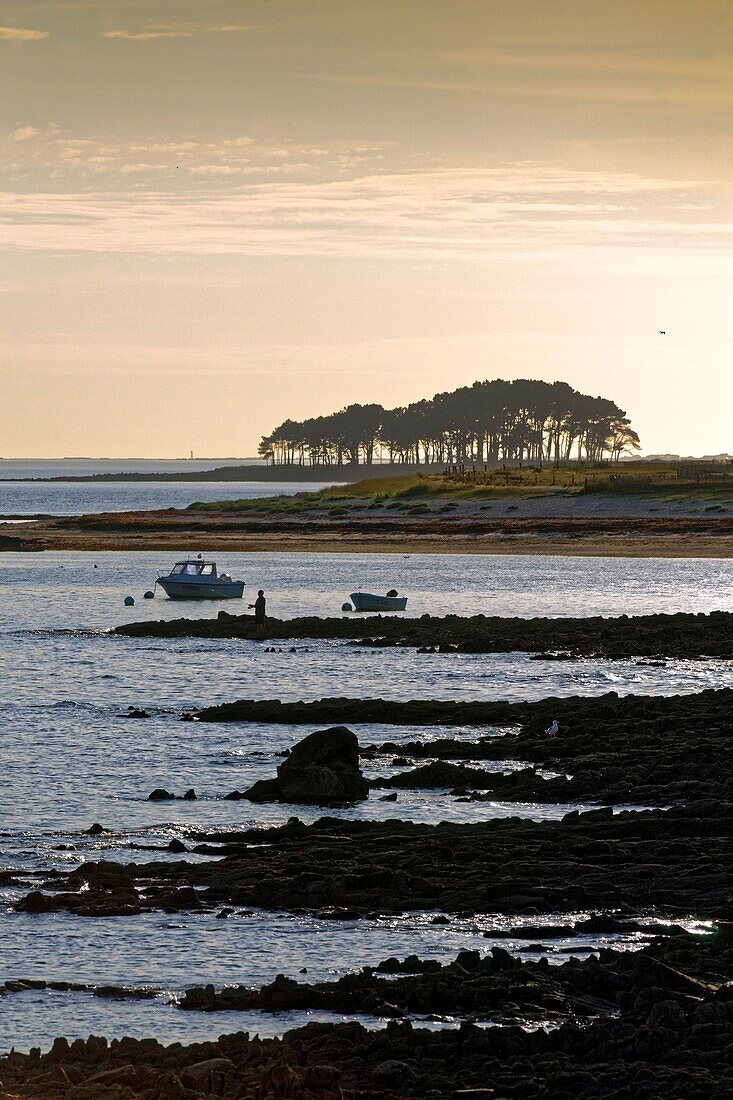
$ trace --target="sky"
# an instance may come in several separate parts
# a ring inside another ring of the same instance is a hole
[[[733,122],[733,4],[726,0],[324,0],[0,0],[0,456],[250,456],[273,426],[363,401],[394,407],[487,377],[563,379],[584,392],[611,397],[627,411],[647,453],[733,453],[733,271],[731,237]]]

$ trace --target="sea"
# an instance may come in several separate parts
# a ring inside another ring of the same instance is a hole
[[[36,516],[67,515],[174,508],[184,508],[191,503],[238,499],[253,499],[275,495],[291,495],[299,492],[320,490],[330,482],[272,482],[246,481],[202,482],[198,481],[50,482],[46,480],[61,477],[87,477],[102,474],[190,473],[224,467],[259,463],[252,459],[168,460],[101,460],[79,459],[47,460],[0,460],[0,523]]]
[[[311,700],[329,696],[396,699],[525,700],[574,695],[687,693],[733,684],[733,664],[721,660],[665,661],[661,667],[634,660],[530,661],[528,654],[421,654],[405,649],[365,649],[346,642],[308,639],[269,646],[238,640],[126,638],[109,633],[115,625],[129,621],[216,615],[220,606],[172,604],[158,589],[154,600],[143,597],[174,558],[165,552],[0,553],[0,870],[21,871],[23,887],[0,885],[0,981],[27,979],[154,987],[156,995],[144,1000],[108,1000],[87,992],[32,990],[0,996],[0,1052],[50,1046],[56,1036],[153,1036],[164,1042],[202,1040],[240,1029],[269,1036],[314,1019],[343,1018],[315,1012],[201,1014],[181,1011],[176,1003],[185,987],[206,983],[257,986],[282,974],[315,982],[394,955],[449,959],[464,947],[489,952],[508,919],[489,913],[436,925],[429,911],[350,922],[326,921],[315,916],[251,910],[222,921],[213,914],[162,914],[94,919],[59,913],[35,915],[14,912],[14,903],[53,869],[70,869],[90,860],[136,861],[173,858],[165,850],[172,837],[187,841],[196,830],[282,824],[294,814],[309,823],[323,814],[318,808],[223,801],[224,794],[274,774],[281,753],[312,728],[243,723],[206,725],[179,721],[182,710],[241,698]],[[230,553],[217,564],[246,583],[245,597],[263,587],[272,616],[338,615],[352,590],[396,588],[408,596],[408,614],[606,615],[733,610],[733,562],[698,560],[403,554]],[[458,802],[448,790],[399,792],[397,803],[370,800],[329,814],[350,818],[466,822],[513,816],[537,820],[559,818],[575,805]],[[476,738],[476,730],[383,726],[356,722],[352,726],[362,745],[446,736]],[[552,942],[546,952],[551,963],[613,944],[631,951],[641,946],[636,933]],[[47,485],[42,489],[45,513],[89,511],[89,485]],[[120,488],[158,508],[171,486],[132,482]],[[500,944],[520,956],[535,940],[529,918],[510,920],[527,931]],[[180,794],[195,787],[196,802],[152,803],[147,795],[158,786]],[[378,756],[364,766],[369,777],[392,771],[391,755]],[[20,520],[25,498],[21,494],[0,504],[0,512]],[[98,837],[84,835],[94,821],[110,830]],[[128,707],[144,707],[149,719],[128,718]],[[588,914],[557,913],[558,922],[575,921]],[[201,499],[199,483],[179,500]],[[512,730],[490,727],[481,733],[503,736]],[[498,761],[500,771],[516,767],[516,762]],[[686,927],[700,927],[691,913]]]

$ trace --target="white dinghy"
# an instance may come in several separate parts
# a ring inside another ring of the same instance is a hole
[[[370,593],[358,592],[350,594],[355,612],[405,611],[408,597],[399,597],[395,591],[383,596]]]
[[[226,573],[217,573],[216,563],[204,560],[200,554],[198,558],[176,563],[168,575],[160,575],[155,583],[160,586],[170,599],[181,600],[210,599],[242,599],[246,583],[239,580],[235,581]]]

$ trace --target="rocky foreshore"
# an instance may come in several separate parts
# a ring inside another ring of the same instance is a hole
[[[578,801],[651,806],[710,799],[733,803],[733,774],[720,764],[730,759],[729,715],[733,701],[733,691],[727,689],[673,697],[605,695],[599,698],[572,697],[529,703],[453,703],[437,700],[393,702],[383,700],[333,699],[292,703],[244,700],[201,711],[195,717],[202,722],[237,721],[297,724],[321,722],[476,727],[476,737],[414,739],[361,746],[361,757],[410,768],[370,780],[372,788],[411,789],[450,788],[463,797],[559,803]],[[559,735],[550,738],[545,731],[552,718],[559,720]],[[493,769],[481,768],[481,762],[491,762]],[[493,724],[503,731],[485,732]]]
[[[179,1007],[196,1013],[322,1011],[374,1018],[375,1031],[358,1024],[313,1024],[270,1041],[235,1033],[210,1043],[164,1046],[154,1041],[58,1040],[50,1052],[0,1058],[0,1096],[12,1100],[195,1100],[208,1096],[239,1100],[423,1100],[465,1097],[475,1100],[669,1100],[722,1100],[733,1092],[733,834],[730,719],[733,690],[687,696],[571,698],[512,704],[332,699],[293,704],[245,700],[195,714],[199,720],[336,725],[306,737],[286,755],[263,793],[297,806],[319,789],[335,801],[441,786],[456,800],[489,800],[582,803],[559,820],[536,821],[520,816],[469,823],[350,820],[326,816],[307,826],[295,816],[280,826],[191,832],[168,854],[141,862],[89,860],[70,871],[51,871],[14,904],[18,913],[94,918],[180,912],[246,922],[254,909],[354,922],[427,911],[438,924],[469,919],[488,937],[521,939],[523,961],[501,948],[462,952],[451,962],[391,959],[332,981],[295,981],[282,975],[261,988],[190,986]],[[412,726],[411,738],[361,745],[344,722]],[[100,997],[155,997],[160,990],[99,985],[69,988]],[[688,934],[676,923],[710,920],[712,935]],[[4,983],[0,995],[45,987],[20,980]],[[604,937],[624,936],[618,950],[598,949]],[[454,735],[419,731],[429,726],[464,727]],[[360,766],[366,762],[381,774],[367,786]],[[6,883],[16,889],[28,876],[9,869]],[[590,936],[598,957],[576,959]],[[535,956],[552,953],[569,961],[557,966]],[[545,733],[553,717],[559,722],[556,736]],[[96,822],[89,835],[106,831]]]
[[[549,660],[569,657],[630,658],[733,658],[733,612],[714,612],[710,614],[665,614],[612,618],[514,618],[479,615],[469,617],[424,615],[419,618],[380,616],[301,617],[288,620],[268,618],[265,635],[269,640],[342,639],[372,646],[399,646],[440,653],[477,653],[528,652]],[[256,626],[254,617],[221,611],[216,619],[181,619],[138,622],[117,626],[115,634],[131,637],[177,638],[237,638],[263,641],[263,632]]]
[[[544,962],[521,962],[499,948],[483,959],[478,952],[463,952],[448,966],[411,958],[400,964],[395,959],[334,983],[301,984],[279,978],[261,991],[191,989],[181,1006],[197,1011],[260,1005],[272,1011],[294,1004],[320,1004],[396,1017],[383,1030],[369,1031],[360,1024],[313,1024],[266,1041],[243,1033],[222,1036],[215,1042],[164,1047],[154,1040],[57,1040],[49,1053],[11,1054],[0,1060],[0,1090],[10,1100],[202,1100],[206,1097],[253,1100],[363,1100],[367,1098],[427,1100],[603,1100],[722,1100],[733,1092],[733,954],[728,926],[720,926],[713,935],[702,937],[677,932],[635,954],[601,951],[600,958],[553,967]],[[432,1021],[449,1020],[457,1012],[465,1016],[460,1027],[433,1031],[399,1018],[407,1013],[426,1013]],[[468,1021],[491,1017],[513,1021],[502,1027],[480,1027]],[[527,1029],[531,1020],[560,1026]]]
[[[611,918],[590,918],[579,925],[609,932],[628,928],[639,936],[665,936],[639,952],[600,949],[598,955],[551,965],[547,958],[523,959],[498,946],[484,956],[477,950],[464,950],[449,964],[410,956],[403,960],[391,958],[335,980],[312,984],[281,976],[259,989],[231,985],[217,992],[212,985],[188,989],[180,1002],[181,1009],[206,1012],[263,1010],[271,1013],[295,1009],[315,1009],[388,1018],[423,1017],[436,1023],[458,1016],[495,1023],[516,1023],[520,1017],[524,1022],[548,1025],[570,1022],[589,1022],[625,1012],[631,1016],[638,1001],[645,1002],[650,980],[660,986],[671,1000],[700,1003],[720,986],[722,974],[733,976],[732,941],[727,929],[696,937],[675,926],[656,925],[653,932],[645,932],[643,925]],[[551,927],[537,929],[537,937],[551,939],[564,930]],[[538,952],[548,947],[536,942],[522,950]]]
[[[181,860],[143,863],[88,862],[68,873],[56,872],[16,905],[25,912],[66,911],[87,916],[239,906],[279,909],[345,910],[359,917],[386,910],[434,909],[444,911],[546,913],[566,907],[620,908],[639,915],[655,905],[708,917],[725,917],[733,900],[733,790],[729,717],[733,692],[725,690],[665,698],[604,696],[514,704],[470,704],[472,721],[504,722],[503,730],[483,731],[476,737],[416,739],[362,746],[362,756],[386,773],[371,781],[372,790],[442,787],[461,800],[499,799],[510,802],[581,803],[560,820],[535,822],[524,816],[466,824],[344,820],[326,817],[307,827],[294,816],[287,826],[192,834],[187,841],[190,852],[222,857],[209,863],[186,861],[186,845],[175,841]],[[279,799],[297,811],[299,801],[326,805],[368,797],[368,788],[359,769],[359,745],[351,730],[337,727],[306,736],[279,767],[277,780],[262,780],[249,792],[231,792],[228,796]],[[295,705],[318,719],[340,706],[352,719],[380,721],[371,714],[376,705],[416,724],[413,711],[419,707],[424,722],[445,722],[450,707],[453,719],[467,723],[466,708],[439,702],[392,704],[383,701],[331,700]],[[287,704],[252,704],[260,721],[267,721],[266,707],[291,715]],[[552,717],[558,720],[559,734],[549,737],[544,730]],[[246,705],[239,717],[253,718]],[[614,813],[613,807],[640,807]]]
[[[658,907],[671,914],[728,919],[733,902],[733,805],[707,801],[661,811],[628,811],[614,814],[610,807],[568,814],[560,821],[536,822],[518,817],[468,825],[445,823],[427,825],[398,821],[353,821],[324,817],[308,827],[295,819],[288,827],[202,834],[193,850],[215,855],[220,843],[222,858],[210,862],[154,861],[139,864],[92,860],[71,871],[50,873],[42,884],[16,903],[17,911],[40,913],[64,910],[79,916],[98,917],[149,912],[202,911],[234,906],[346,915],[354,919],[389,912],[432,910],[447,913],[547,914],[564,909],[621,909],[632,917]]]

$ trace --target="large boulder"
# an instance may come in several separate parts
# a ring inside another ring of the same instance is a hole
[[[277,779],[260,781],[243,794],[252,801],[277,801],[323,805],[338,805],[367,799],[370,787],[359,769],[359,745],[356,735],[344,725],[314,732],[298,743],[277,770]]]

